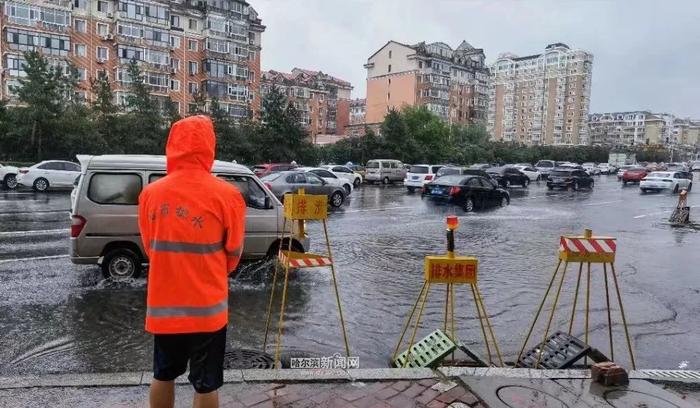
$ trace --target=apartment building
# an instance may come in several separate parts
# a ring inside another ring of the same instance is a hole
[[[343,135],[350,121],[350,109],[352,85],[346,81],[318,71],[295,68],[289,73],[279,72],[274,70],[263,72],[261,89],[263,97],[274,85],[286,95],[288,103],[292,104],[300,113],[301,118],[300,123],[315,141],[316,135]]]
[[[174,103],[179,112],[184,115],[195,109],[195,95],[201,94],[207,101],[217,98],[224,109],[236,119],[256,114],[260,108],[259,92],[261,36],[265,29],[254,9],[244,0],[195,1],[191,0],[169,1],[145,0],[64,0],[24,1],[2,1],[0,53],[3,59],[2,84],[0,98],[12,100],[10,85],[23,75],[23,51],[38,50],[56,64],[73,64],[80,74],[80,91],[75,96],[88,101],[93,98],[90,82],[101,71],[106,73],[112,85],[116,103],[124,104],[131,80],[126,69],[131,60],[136,60],[142,68],[144,80],[158,101]]]
[[[588,128],[587,124],[588,120],[593,55],[586,51],[571,49],[566,44],[556,43],[547,46],[543,53],[520,57],[511,53],[501,54],[491,68],[491,75],[488,123],[488,128],[494,140],[523,143],[530,145],[584,145],[589,143]]]
[[[369,125],[382,122],[388,111],[392,109],[400,109],[404,106],[424,106],[449,123],[485,123],[487,118],[489,73],[485,63],[485,56],[482,49],[475,48],[464,40],[455,50],[443,42],[427,43],[423,42],[413,45],[404,44],[394,41],[390,41],[368,58],[366,66],[367,76],[366,121]]]
[[[590,139],[592,144],[614,146],[653,145],[670,145],[693,146],[698,144],[698,130],[700,130],[700,122],[687,119],[681,119],[667,113],[652,113],[648,111],[634,111],[632,112],[597,113],[589,115],[588,123]]]

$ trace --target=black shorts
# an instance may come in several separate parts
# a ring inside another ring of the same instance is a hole
[[[154,379],[162,381],[172,381],[186,372],[189,360],[190,373],[188,378],[197,393],[208,393],[216,390],[223,385],[223,362],[226,345],[226,326],[218,331],[209,333],[169,334],[154,334]]]

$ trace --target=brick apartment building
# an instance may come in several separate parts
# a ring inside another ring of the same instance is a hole
[[[449,123],[486,123],[488,104],[488,89],[489,73],[485,63],[484,50],[475,48],[465,41],[455,49],[442,42],[428,44],[424,42],[413,45],[404,44],[394,41],[390,41],[369,58],[366,65],[367,77],[366,123],[370,125],[382,122],[389,109],[400,109],[405,105],[426,107]]]
[[[491,67],[491,79],[489,105],[488,128],[494,140],[510,141],[533,145],[580,145],[589,143],[587,122],[588,116],[593,58],[591,53],[580,50],[573,50],[561,43],[547,45],[543,53],[521,57],[509,53],[501,55]]]
[[[302,125],[315,142],[317,135],[344,135],[346,126],[350,123],[350,109],[352,85],[348,82],[319,71],[313,71],[298,68],[294,68],[290,74],[271,70],[263,72],[261,92],[263,96],[274,86],[280,89],[286,96],[289,103],[293,105],[300,113]]]
[[[195,1],[89,0],[35,0],[31,1],[4,1],[1,8],[0,28],[2,32],[0,47],[3,63],[0,98],[12,100],[10,88],[23,74],[23,51],[38,50],[56,64],[72,63],[78,70],[80,77],[80,90],[76,96],[88,101],[93,98],[89,79],[97,77],[99,71],[105,71],[111,83],[116,103],[124,103],[131,80],[125,68],[131,60],[137,60],[142,68],[144,79],[158,100],[164,102],[170,99],[182,115],[192,110],[195,95],[202,92],[206,99],[218,98],[222,107],[234,117],[239,118],[258,113],[260,106],[259,95],[261,36],[265,29],[254,9],[244,0]]]

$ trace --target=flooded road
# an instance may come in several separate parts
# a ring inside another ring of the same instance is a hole
[[[616,264],[639,368],[677,368],[685,362],[686,368],[700,370],[700,231],[670,228],[666,222],[678,199],[670,194],[640,194],[637,186],[622,187],[613,176],[600,176],[593,192],[548,191],[543,184],[511,189],[510,207],[466,215],[459,208],[428,202],[398,186],[362,186],[342,209],[331,212],[329,226],[352,354],[360,357],[360,367],[386,367],[406,316],[422,285],[423,256],[445,250],[444,223],[446,214],[460,215],[460,228],[456,235],[457,253],[480,258],[479,284],[502,351],[509,361],[514,359],[555,267],[559,234],[580,234],[584,228],[592,228],[595,234],[618,237],[618,254]],[[73,266],[68,259],[69,193],[0,192],[0,375],[59,372],[113,372],[151,369],[151,337],[143,332],[145,309],[145,279],[119,284],[104,281],[98,268]],[[290,284],[284,349],[323,357],[344,352],[329,269],[313,269],[297,272]],[[261,348],[269,293],[269,268],[252,265],[231,281],[229,347]],[[594,268],[590,343],[608,353],[607,320],[601,275]],[[470,294],[462,287],[457,293],[458,336],[481,352],[481,334]],[[444,288],[436,288],[426,309],[421,337],[442,325]],[[573,297],[574,274],[570,272],[563,293],[556,328],[565,328]],[[319,224],[309,223],[313,251],[323,253],[322,229]],[[700,192],[690,192],[691,219],[700,219]],[[617,346],[625,344],[620,325],[615,328]],[[616,358],[626,364],[626,354],[622,347],[616,349]],[[574,331],[579,336],[584,328],[580,316]]]

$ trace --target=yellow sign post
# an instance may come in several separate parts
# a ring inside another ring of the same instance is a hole
[[[628,327],[614,264],[616,253],[616,239],[611,237],[594,237],[591,230],[586,229],[583,236],[560,236],[558,263],[534,318],[516,361],[516,367],[520,362],[525,349],[550,294],[555,281],[559,274],[562,263],[564,264],[558,286],[553,299],[551,311],[544,332],[543,340],[540,344],[544,344],[549,334],[551,326],[557,307],[568,267],[570,263],[578,263],[579,265],[572,308],[569,319],[568,334],[571,335],[573,329],[582,277],[584,264],[587,265],[585,316],[584,325],[584,342],[588,344],[589,334],[591,295],[591,264],[602,264],[603,270],[609,338],[610,358],[614,360],[613,326],[609,290],[608,269],[609,265],[615,288],[632,369],[636,368]],[[538,368],[543,353],[539,353],[534,368]]]
[[[263,345],[263,350],[266,351],[278,276],[279,264],[284,267],[285,274],[279,316],[278,330],[276,342],[274,359],[276,368],[281,368],[280,357],[284,323],[284,313],[287,300],[288,282],[290,268],[297,268],[330,267],[331,271],[341,326],[346,352],[346,357],[350,357],[349,345],[346,332],[333,260],[326,221],[328,216],[327,206],[328,202],[328,197],[324,195],[306,195],[302,189],[296,194],[285,194],[284,200],[285,206],[285,217],[278,255],[278,260],[275,264],[271,293],[268,307],[265,333]],[[288,222],[291,227],[296,220],[297,224],[296,234],[304,238],[305,234],[305,221],[322,221],[327,249],[327,254],[323,255],[292,251],[292,236],[286,237]],[[288,245],[287,250],[282,249],[284,242]]]
[[[458,219],[454,215],[447,218],[447,236],[448,246],[447,254],[442,256],[426,256],[424,260],[424,282],[421,290],[404,325],[392,357],[392,362],[397,366],[405,367],[417,357],[413,354],[416,335],[421,322],[423,313],[432,285],[444,284],[446,289],[445,301],[444,324],[443,331],[449,337],[451,341],[457,344],[455,325],[455,285],[469,285],[476,310],[476,315],[479,320],[486,350],[488,357],[488,364],[495,365],[492,346],[500,366],[503,366],[503,361],[493,329],[484,305],[483,299],[477,285],[478,261],[475,257],[458,256],[454,255],[454,232],[458,227]],[[397,359],[406,334],[413,323],[413,331],[409,341],[405,359]],[[418,308],[418,313],[414,323],[413,320]]]

